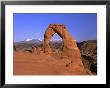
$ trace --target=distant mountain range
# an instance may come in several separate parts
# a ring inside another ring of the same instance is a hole
[[[40,44],[43,42],[37,39],[27,39],[23,41],[15,42],[15,44],[36,44],[34,43]]]
[[[16,48],[20,49],[32,47],[33,46],[38,47],[42,47],[43,45],[43,40],[33,39],[25,39],[27,40],[16,42],[14,42],[14,43],[16,47]],[[97,46],[97,40],[87,40],[89,41],[77,42],[77,44],[78,46],[81,51],[81,53],[85,54],[89,53],[88,52],[88,49],[90,53],[91,49],[94,49],[94,51]],[[60,45],[64,42],[61,40],[54,40],[49,42],[51,46],[54,46],[55,47]],[[89,48],[90,48],[90,49],[89,50]],[[86,51],[87,51],[87,52],[86,53]],[[88,55],[89,55],[90,54],[88,54]]]
[[[15,45],[19,45],[30,44],[43,44],[43,39],[42,41],[37,39],[25,39],[27,40],[16,42],[14,42]],[[52,40],[49,42],[56,43],[54,42],[60,43],[63,41],[61,40],[53,40],[52,42]]]
[[[42,47],[43,45],[43,40],[33,39],[25,39],[27,40],[16,42],[14,42],[14,44],[17,50],[25,50],[33,48],[31,47],[33,46],[38,47]],[[48,42],[51,44],[56,44],[53,46],[59,46],[57,45],[62,43],[62,41],[60,40],[55,40]]]

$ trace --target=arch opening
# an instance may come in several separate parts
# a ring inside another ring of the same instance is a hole
[[[54,53],[55,50],[59,51],[62,51],[63,49],[63,40],[56,32],[51,38],[49,42],[50,47]]]

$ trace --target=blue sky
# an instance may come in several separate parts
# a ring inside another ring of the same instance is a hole
[[[97,14],[95,13],[14,13],[13,17],[14,19],[14,42],[22,41],[28,39],[41,39],[41,41],[44,37],[45,30],[46,30],[49,24],[62,24],[66,25],[67,28],[70,33],[76,41],[83,41],[88,40],[97,39]],[[57,40],[62,39],[56,34],[55,34],[52,39],[53,40]]]

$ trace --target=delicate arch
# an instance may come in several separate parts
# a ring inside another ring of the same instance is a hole
[[[80,54],[79,50],[75,41],[68,31],[67,30],[66,26],[62,24],[50,24],[45,32],[44,37],[44,52],[50,54],[48,53],[52,53],[52,51],[49,45],[49,42],[53,35],[56,33],[61,37],[64,43],[63,51],[65,54],[66,55],[73,55],[78,56],[79,55],[80,56]],[[77,55],[76,55],[74,54],[79,54]]]

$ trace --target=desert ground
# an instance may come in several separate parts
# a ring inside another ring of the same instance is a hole
[[[54,50],[53,54],[49,55],[46,54],[41,51],[39,47],[36,51],[37,52],[32,53],[30,48],[30,50],[25,50],[28,49],[29,49],[30,46],[33,46],[31,45],[26,46],[27,43],[23,45],[24,44],[19,44],[17,45],[16,43],[16,49],[18,50],[14,51],[14,56],[13,60],[14,58],[13,72],[14,70],[13,74],[16,75],[95,75],[97,74],[96,71],[97,68],[93,65],[95,64],[95,66],[97,61],[96,54],[96,45],[97,45],[96,41],[85,41],[87,42],[83,41],[85,42],[78,43],[78,48],[79,46],[82,56],[82,61],[85,68],[87,72],[87,73],[84,74],[80,73],[79,72],[80,69],[74,65],[69,64],[72,63],[66,58],[68,57],[62,57],[60,53],[61,52],[57,52]],[[57,47],[55,46],[61,46],[61,43],[58,44],[58,42],[57,43],[53,43],[51,46]],[[39,45],[40,48],[43,45]],[[38,46],[37,44],[36,46]],[[76,62],[75,64],[77,64]]]
[[[40,53],[40,55],[34,53],[19,51],[18,52],[14,52],[14,75],[78,75],[76,74],[80,75],[86,75],[90,73],[88,73],[82,74],[82,72],[80,73],[78,72],[81,70],[79,65],[79,67],[75,65],[76,63],[72,65],[70,64],[69,66],[69,62],[70,63],[68,59],[67,60],[65,56],[65,59],[59,58],[59,57],[55,55],[54,56],[43,54],[45,53]]]

